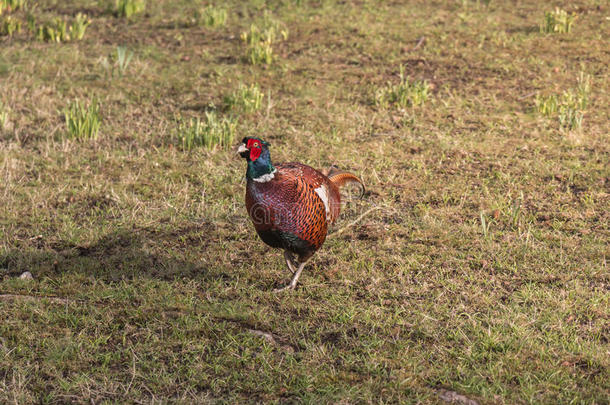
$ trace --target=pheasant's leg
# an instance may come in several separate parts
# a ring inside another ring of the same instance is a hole
[[[294,258],[291,253],[287,250],[284,251],[284,256],[287,265],[292,274],[294,274],[296,270],[294,263]]]
[[[294,274],[292,279],[290,283],[286,286],[278,289],[275,289],[274,292],[281,292],[285,290],[291,290],[295,288],[298,280],[304,267],[305,267],[306,262],[303,262],[299,264],[298,268]]]

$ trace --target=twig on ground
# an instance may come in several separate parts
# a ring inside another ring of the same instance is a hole
[[[419,38],[418,41],[414,47],[409,51],[412,52],[418,49],[425,41],[425,36],[423,36]]]
[[[522,100],[530,97],[536,94],[536,92],[531,92],[529,93],[524,95],[518,98],[518,100]]]
[[[338,235],[343,232],[347,229],[355,225],[371,212],[376,210],[385,209],[388,211],[395,211],[386,207],[379,206],[376,206],[371,208],[361,215],[355,220],[347,225],[332,233],[328,235],[327,239],[334,236]]]
[[[135,378],[136,374],[136,357],[132,347],[131,351],[132,353],[132,372],[131,379],[125,391],[125,394],[128,394],[131,387]]]
[[[298,348],[288,343],[281,343],[279,337],[274,336],[274,334],[260,330],[254,329],[248,329],[248,333],[249,332],[255,335],[263,338],[270,344],[278,347],[285,351],[290,352],[295,352]]]
[[[412,185],[414,182],[415,181],[410,181],[406,183],[381,183],[381,185],[386,186],[396,187],[401,188],[406,188],[412,186]]]

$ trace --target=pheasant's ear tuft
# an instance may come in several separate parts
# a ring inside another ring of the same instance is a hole
[[[263,145],[268,146],[270,146],[270,143],[266,141],[261,141]]]

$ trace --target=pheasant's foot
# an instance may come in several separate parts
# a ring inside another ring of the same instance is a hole
[[[298,280],[304,268],[306,263],[299,263],[297,271],[294,274],[292,278],[290,283],[286,286],[278,289],[273,290],[274,293],[282,292],[282,291],[295,289]]]
[[[296,287],[291,284],[289,284],[283,287],[274,289],[273,292],[274,293],[279,293],[288,290],[292,290]]]
[[[291,272],[294,276],[294,273],[298,270],[296,269],[297,265],[295,265],[295,260],[293,256],[289,251],[285,250],[284,253],[284,257],[288,268]]]

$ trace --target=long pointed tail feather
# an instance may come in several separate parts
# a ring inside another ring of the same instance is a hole
[[[361,192],[359,198],[362,198],[365,192],[365,187],[363,182],[356,176],[348,172],[339,169],[332,167],[328,170],[328,174],[327,176],[333,184],[334,183],[339,189],[348,184],[357,184],[359,187]]]

